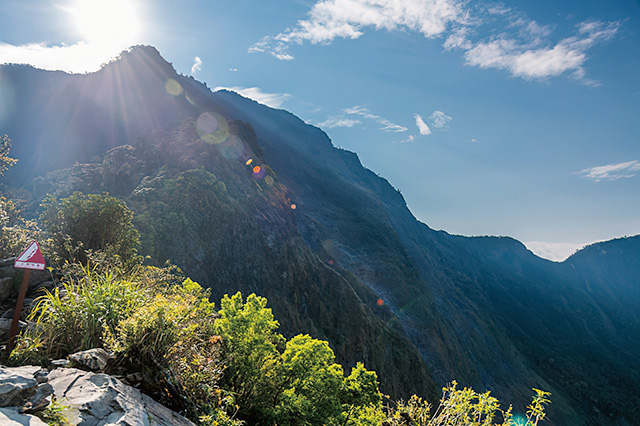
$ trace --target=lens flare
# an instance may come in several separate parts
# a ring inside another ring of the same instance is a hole
[[[264,180],[268,185],[273,185],[274,183],[274,179],[270,176],[266,176]]]
[[[378,298],[376,303],[377,303],[378,306],[382,306],[384,305],[384,301],[382,299]]]
[[[245,164],[248,166],[253,162],[253,158],[252,160],[251,158],[247,160]]]
[[[253,177],[257,179],[263,179],[267,175],[266,168],[259,166],[254,166],[252,170],[253,170]]]
[[[222,156],[229,160],[236,160],[242,157],[244,146],[243,142],[235,135],[230,135],[227,140],[222,143],[217,145],[218,149]]]
[[[178,96],[183,93],[183,89],[179,82],[173,79],[169,79],[165,84],[165,88],[168,93],[174,96]]]
[[[205,112],[200,115],[197,120],[197,131],[203,141],[213,144],[219,144],[225,141],[229,137],[228,124],[225,118],[214,112]]]
[[[297,208],[297,205],[292,203],[290,206],[291,209],[294,210]]]

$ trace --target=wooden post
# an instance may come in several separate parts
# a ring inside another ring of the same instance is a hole
[[[24,304],[24,301],[26,294],[31,271],[30,269],[24,269],[24,274],[18,298],[16,302],[13,319],[11,325],[8,344],[7,342],[6,353],[7,359],[9,358],[14,347],[15,343],[15,339],[17,334],[19,322]]]

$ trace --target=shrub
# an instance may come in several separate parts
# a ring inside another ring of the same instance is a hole
[[[107,194],[93,194],[85,195],[79,192],[75,192],[70,197],[59,200],[52,196],[47,196],[42,205],[43,211],[40,217],[43,227],[50,233],[53,243],[53,247],[59,260],[86,264],[88,259],[88,252],[99,250],[117,256],[127,265],[135,262],[139,240],[139,234],[132,224],[133,212],[120,200]]]

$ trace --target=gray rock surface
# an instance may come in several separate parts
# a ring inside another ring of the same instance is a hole
[[[69,360],[72,362],[72,366],[82,369],[96,372],[104,370],[109,360],[113,358],[113,356],[101,348],[95,348],[84,351],[75,353],[68,356]]]
[[[34,366],[22,366],[24,367],[6,368],[0,368],[0,407],[15,406],[21,406],[36,392],[36,388],[38,384],[33,375],[41,368]]]
[[[6,342],[9,338],[10,331],[12,320],[12,318],[0,318],[0,343]],[[26,323],[22,321],[19,321],[18,326],[18,330],[20,330],[26,326]]]
[[[49,383],[53,386],[56,399],[62,401],[70,407],[68,417],[73,425],[91,426],[98,425],[114,425],[185,426],[194,426],[190,421],[149,398],[137,390],[106,374],[97,374],[72,368],[54,369],[49,375]]]
[[[6,300],[12,295],[13,287],[13,278],[11,277],[8,277],[0,279],[0,303],[4,302]]]
[[[156,402],[136,389],[123,383],[114,377],[105,374],[88,372],[73,368],[57,368],[46,374],[46,371],[34,366],[13,367],[0,367],[0,426],[27,425],[40,426],[46,424],[29,413],[37,413],[50,404],[53,396],[65,407],[64,414],[71,425],[92,426],[195,426],[189,420]]]
[[[47,426],[47,424],[37,417],[33,415],[20,413],[18,407],[0,407],[0,425],[5,426]]]

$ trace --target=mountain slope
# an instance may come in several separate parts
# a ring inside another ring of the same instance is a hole
[[[33,213],[46,192],[66,197],[73,189],[88,192],[108,191],[126,200],[136,214],[136,223],[143,236],[143,251],[158,263],[170,259],[201,284],[211,287],[215,297],[238,290],[266,295],[286,334],[305,332],[330,340],[339,360],[349,366],[360,360],[379,372],[384,391],[399,396],[414,392],[436,398],[436,387],[453,379],[480,390],[491,389],[501,400],[514,400],[521,412],[533,386],[553,392],[552,418],[559,424],[626,424],[639,416],[640,367],[633,356],[640,340],[637,237],[587,248],[560,264],[537,258],[515,239],[490,237],[468,238],[435,231],[415,219],[401,195],[388,182],[363,167],[355,154],[334,147],[325,133],[285,111],[272,109],[231,92],[212,92],[200,82],[180,75],[151,47],[136,47],[95,74],[79,75],[45,72],[22,66],[0,66],[3,87],[11,87],[15,106],[0,119],[0,131],[10,134],[19,163],[7,175],[7,181],[29,197]]]

